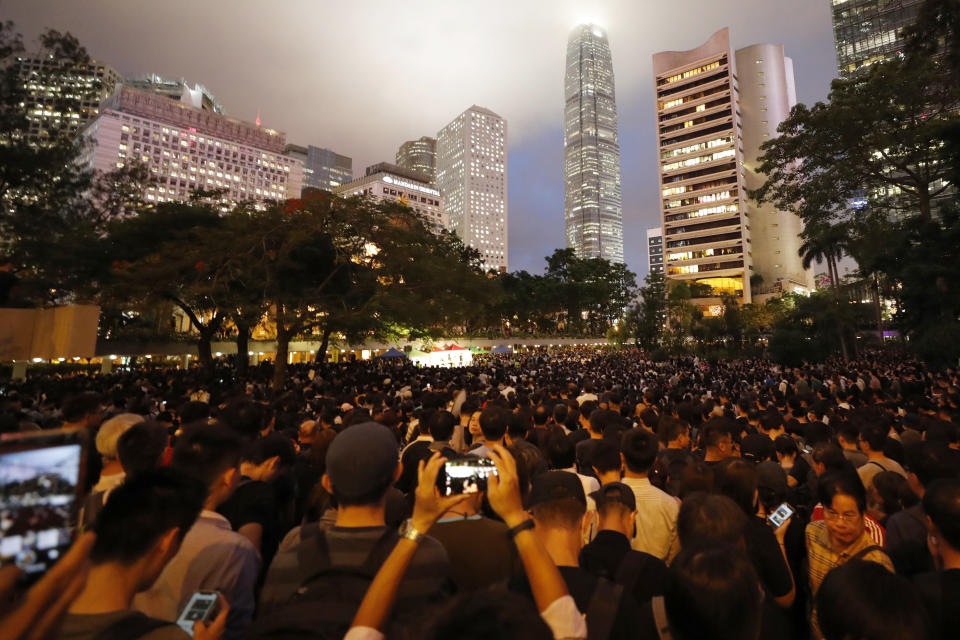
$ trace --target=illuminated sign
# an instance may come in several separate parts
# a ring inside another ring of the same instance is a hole
[[[385,175],[382,181],[401,187],[421,192],[427,194],[439,197],[439,191],[411,182],[406,181],[389,175]]]

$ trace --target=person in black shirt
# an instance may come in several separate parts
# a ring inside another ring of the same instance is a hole
[[[660,420],[657,432],[659,441],[665,448],[659,452],[658,457],[665,471],[666,476],[665,490],[673,496],[679,495],[684,472],[687,467],[695,463],[695,459],[690,453],[690,425],[686,422],[677,418],[665,415]]]
[[[652,555],[631,549],[631,540],[635,533],[636,499],[631,488],[619,482],[607,484],[591,495],[596,503],[599,521],[598,532],[594,539],[580,551],[580,567],[597,575],[617,582],[633,595],[636,601],[642,604],[655,596],[664,594],[670,582],[670,572],[664,562]]]
[[[960,625],[960,610],[955,606],[960,600],[960,479],[942,479],[932,483],[926,489],[923,499],[923,507],[926,514],[928,529],[928,546],[939,571],[919,575],[915,579],[923,601],[932,619],[939,638],[955,638]]]

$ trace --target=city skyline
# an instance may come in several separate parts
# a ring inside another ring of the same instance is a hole
[[[54,0],[6,0],[3,12],[16,23],[30,45],[44,26],[74,33],[94,56],[125,74],[153,72],[168,77],[186,77],[209,88],[232,116],[252,122],[259,110],[265,126],[287,132],[287,142],[336,149],[361,166],[392,159],[400,143],[433,133],[468,104],[482,104],[510,122],[510,268],[541,272],[544,256],[565,245],[563,225],[563,121],[556,99],[563,76],[567,33],[578,22],[593,21],[605,27],[617,47],[616,71],[622,164],[626,263],[641,276],[646,273],[645,228],[658,224],[656,134],[649,57],[654,51],[694,47],[717,29],[729,25],[735,48],[759,42],[783,42],[796,60],[799,102],[822,100],[836,71],[830,4],[825,0],[796,13],[790,1],[720,3],[680,0],[668,7],[636,7],[627,2],[495,2],[487,9],[468,12],[439,2],[413,2],[400,13],[372,4],[364,9],[293,1],[273,10],[269,21],[254,2],[208,2],[199,7],[177,0],[163,6],[134,7],[111,0],[82,5]],[[698,15],[697,28],[662,28],[677,11]],[[327,20],[339,25],[318,45],[311,29]],[[385,62],[390,71],[371,83],[361,70]],[[335,65],[318,64],[320,50],[341,52],[343,61]],[[231,33],[231,29],[257,35],[257,46]],[[404,35],[416,27],[431,36],[414,40]],[[176,48],[163,33],[178,32]],[[497,45],[488,46],[493,31]]]

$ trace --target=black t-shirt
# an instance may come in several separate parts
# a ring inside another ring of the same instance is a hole
[[[773,598],[785,596],[790,592],[792,585],[790,571],[784,559],[774,532],[764,519],[755,516],[748,519],[748,523],[744,531],[744,536],[748,554],[768,595]]]
[[[769,460],[775,461],[777,460],[774,442],[766,435],[759,433],[755,433],[746,436],[741,443],[741,452],[752,452],[758,454],[756,462],[761,462]]]
[[[277,500],[274,487],[268,482],[254,480],[244,477],[231,497],[216,510],[229,520],[232,528],[237,531],[246,524],[256,523],[262,526],[261,548],[262,566],[267,568],[279,545],[280,537]]]
[[[665,594],[669,586],[672,573],[663,561],[649,554],[633,550],[627,537],[616,531],[603,530],[598,532],[594,540],[582,549],[579,557],[580,567],[596,575],[614,581],[622,564],[630,558],[631,573],[621,584],[632,593],[637,603],[643,603],[655,596]]]
[[[915,577],[914,582],[934,624],[935,632],[935,637],[945,640],[956,638],[958,629],[960,629],[960,609],[956,606],[960,599],[960,569],[950,569],[946,571],[926,573]]]
[[[591,599],[600,579],[591,573],[579,567],[560,566],[558,568],[579,610],[586,615],[590,607]],[[639,614],[640,608],[631,594],[623,591],[609,637],[610,640],[632,640],[637,637],[636,632],[640,621]],[[509,584],[510,590],[534,599],[526,575],[510,579]]]

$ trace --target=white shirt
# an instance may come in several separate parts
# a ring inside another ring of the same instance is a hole
[[[636,535],[631,545],[634,550],[642,551],[668,562],[679,552],[679,543],[677,535],[677,520],[679,505],[676,499],[651,484],[648,478],[636,478],[624,477],[621,481],[633,490],[637,502]]]

